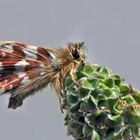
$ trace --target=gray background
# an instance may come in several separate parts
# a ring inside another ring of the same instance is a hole
[[[44,45],[54,47],[65,46],[70,41],[85,41],[88,49],[88,61],[102,65],[110,68],[124,77],[131,84],[138,89],[140,89],[140,80],[139,76],[140,68],[139,56],[140,46],[140,0],[37,0],[0,0],[0,40],[15,40],[24,42],[28,44],[37,45]],[[14,110],[7,110],[8,99],[8,95],[1,96],[0,101],[0,140],[56,140],[54,139],[62,140],[72,140],[73,138],[66,136],[66,129],[63,124],[63,117],[60,110],[59,110],[57,97],[54,92],[47,89],[44,89],[41,94],[36,94],[36,96],[26,99],[24,104],[20,109]]]

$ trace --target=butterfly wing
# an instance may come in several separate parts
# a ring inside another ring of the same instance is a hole
[[[23,99],[24,99],[30,95],[34,94],[37,90],[41,89],[49,83],[49,80],[46,68],[47,68],[47,66],[51,65],[52,61],[54,61],[54,57],[52,57],[53,55],[46,48],[37,46],[26,45],[22,43],[7,41],[3,42],[0,42],[0,94],[9,93],[10,93],[11,97],[10,98],[8,107],[11,108],[17,108],[17,107],[22,105]]]
[[[14,108],[14,109],[18,107],[19,106],[21,106],[24,99],[29,96],[32,95],[39,90],[45,87],[50,81],[49,82],[49,77],[46,72],[39,71],[41,70],[39,69],[35,69],[31,70],[25,73],[24,72],[20,74],[19,73],[19,77],[21,77],[18,82],[19,83],[21,84],[15,88],[14,88],[10,91],[11,95],[9,102],[8,108]],[[23,78],[22,76],[23,74]]]

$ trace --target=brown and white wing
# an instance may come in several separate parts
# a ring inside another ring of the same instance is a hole
[[[0,94],[10,93],[11,96],[9,100],[9,104],[8,107],[11,108],[17,108],[17,107],[22,105],[23,100],[30,95],[34,94],[37,91],[41,89],[46,86],[49,82],[48,75],[46,70],[46,66],[50,65],[52,62],[53,58],[51,53],[46,48],[38,46],[27,45],[22,43],[15,42],[9,41],[1,41],[0,44]]]

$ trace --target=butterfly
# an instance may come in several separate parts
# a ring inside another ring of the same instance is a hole
[[[34,94],[38,91],[44,88],[49,84],[54,88],[58,96],[60,104],[62,103],[61,99],[63,95],[63,92],[65,88],[64,86],[64,82],[67,76],[69,75],[74,82],[76,82],[74,74],[77,67],[81,65],[84,65],[86,57],[86,53],[85,49],[84,42],[78,43],[68,43],[68,45],[64,48],[49,48],[41,46],[37,46],[29,45],[22,43],[14,41],[0,41],[0,94],[2,95],[8,93],[10,94],[8,108],[12,108],[15,109],[23,104],[23,100],[29,96],[33,95]]]

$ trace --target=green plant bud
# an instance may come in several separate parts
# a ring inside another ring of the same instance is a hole
[[[109,69],[101,67],[96,65],[92,65],[88,64],[83,67],[82,66],[78,68],[75,76],[77,83],[81,83],[79,85],[75,84],[69,76],[65,81],[66,96],[65,94],[64,99],[64,105],[62,108],[65,113],[65,117],[64,121],[68,129],[68,134],[73,136],[74,140],[139,140],[140,138],[140,93],[135,90],[128,84],[126,84],[125,80],[120,76]]]

